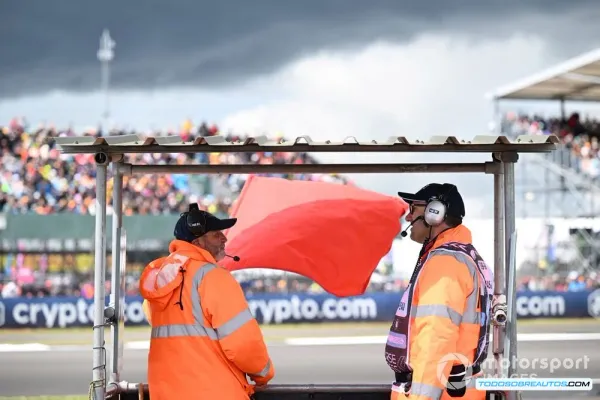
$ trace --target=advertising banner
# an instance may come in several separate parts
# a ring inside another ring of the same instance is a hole
[[[401,292],[389,293],[367,293],[360,296],[340,298],[327,294],[256,294],[247,297],[250,309],[260,324],[274,324],[320,322],[392,321],[401,296]],[[63,328],[93,326],[93,301],[75,297],[48,297],[46,298],[20,298],[0,299],[0,327],[7,328]],[[600,289],[593,291],[571,292],[519,292],[516,299],[516,310],[519,319],[546,318],[585,318],[600,317]],[[139,296],[128,296],[126,300],[125,317],[127,326],[148,325],[142,309],[143,299]]]

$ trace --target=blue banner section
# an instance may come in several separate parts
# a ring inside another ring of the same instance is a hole
[[[260,324],[276,324],[306,322],[349,321],[392,321],[402,293],[369,293],[362,296],[339,298],[326,294],[274,294],[252,295],[247,297],[250,309]],[[24,298],[0,299],[0,328],[27,328],[36,327],[59,328],[93,326],[93,301],[74,297],[52,297],[50,298]],[[571,292],[519,292],[515,301],[518,318],[564,318],[593,317],[600,318],[600,289],[593,291]],[[126,325],[131,326],[147,324],[142,308],[143,299],[139,296],[131,296],[126,299]]]

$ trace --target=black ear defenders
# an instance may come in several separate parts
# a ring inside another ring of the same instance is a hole
[[[436,227],[434,226],[438,226],[444,222],[446,218],[449,205],[447,199],[452,190],[456,190],[456,186],[451,184],[444,184],[447,188],[442,195],[430,198],[427,204],[423,217],[423,219],[426,225]]]
[[[190,204],[188,211],[186,214],[186,223],[189,230],[194,236],[199,237],[206,233],[206,215],[200,211],[197,204]]]

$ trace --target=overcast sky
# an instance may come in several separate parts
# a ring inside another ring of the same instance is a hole
[[[100,91],[100,66],[96,56],[101,31],[107,27],[116,43],[116,57],[112,65],[110,104],[113,124],[139,129],[176,127],[186,118],[215,122],[225,129],[273,135],[282,131],[287,137],[309,135],[316,139],[341,139],[351,135],[361,139],[384,139],[395,134],[419,139],[435,135],[455,135],[466,139],[485,132],[492,117],[492,106],[483,99],[486,92],[598,46],[600,10],[596,1],[513,0],[495,1],[460,0],[406,1],[311,0],[298,3],[261,0],[251,2],[233,1],[105,1],[101,2],[1,0],[0,11],[0,124],[17,115],[26,115],[31,122],[48,122],[63,126],[71,124],[79,128],[98,125],[105,101]],[[382,176],[358,179],[367,188],[392,194],[399,190],[415,190],[432,179],[455,182],[467,198],[468,215],[488,215],[492,185],[490,176]],[[558,105],[535,104],[533,109],[557,113]],[[420,155],[409,160],[447,161],[453,159]],[[527,104],[508,104],[505,108],[523,108]],[[378,155],[361,159],[384,161]],[[593,104],[589,112],[599,111]]]

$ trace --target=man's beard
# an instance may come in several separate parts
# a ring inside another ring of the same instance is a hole
[[[216,261],[220,261],[219,260],[224,258],[225,254],[225,251],[219,246],[215,246],[215,247],[210,249],[210,251]]]

